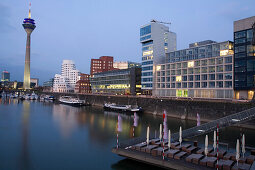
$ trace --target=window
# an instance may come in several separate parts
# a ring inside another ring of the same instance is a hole
[[[188,78],[189,81],[193,81],[193,75],[189,75]]]
[[[183,83],[182,84],[182,88],[187,88],[187,83],[185,82]]]
[[[215,59],[209,59],[209,65],[215,65]]]
[[[140,41],[143,41],[151,38],[151,35],[149,35],[147,36],[142,37],[141,36]]]
[[[232,73],[226,73],[225,75],[224,73],[225,79],[226,80],[231,80],[232,78]]]
[[[234,35],[234,37],[235,39],[240,38],[246,37],[246,31],[239,31],[241,32],[236,32]]]
[[[197,66],[195,67],[200,66],[200,61],[195,61],[195,66]]]
[[[178,82],[182,81],[182,77],[180,76],[176,76],[176,81]]]
[[[187,74],[187,69],[183,69],[182,72],[182,74]]]
[[[190,67],[194,67],[194,61],[189,61],[188,64],[189,69]]]
[[[223,72],[223,66],[222,65],[220,66],[215,67],[217,68],[217,72]]]
[[[195,82],[195,88],[200,88],[200,82]]]
[[[187,62],[183,62],[185,63],[182,63],[182,68],[187,68]]]
[[[215,72],[215,66],[210,66],[209,69],[209,73]]]
[[[223,82],[221,81],[217,81],[216,83],[216,87],[219,88],[223,88]]]
[[[195,74],[199,74],[200,72],[200,68],[195,68],[194,70]]]
[[[207,64],[207,60],[202,60],[201,62],[201,66],[206,66]]]
[[[225,71],[232,71],[232,65],[225,65]]]
[[[202,88],[207,88],[207,82],[202,82],[201,85]]]
[[[209,88],[215,88],[215,82],[209,82]]]
[[[193,68],[189,68],[188,70],[188,74],[193,74]]]
[[[176,83],[176,88],[181,88],[181,83]]]
[[[141,36],[151,33],[151,25],[149,25],[140,29],[140,36]]]
[[[189,88],[193,88],[193,82],[189,82],[188,84]]]
[[[215,74],[209,74],[209,80],[215,80]]]
[[[217,58],[216,61],[217,64],[223,64],[223,58],[221,57],[222,58]]]
[[[200,75],[195,75],[195,81],[199,81],[200,79]]]
[[[225,63],[232,63],[232,56],[228,57],[225,57]]]
[[[226,81],[225,83],[225,87],[228,88],[232,88],[232,81]]]
[[[203,73],[207,73],[207,67],[202,67],[201,73],[202,72]]]
[[[175,76],[171,77],[171,81],[173,82],[176,81],[175,77],[173,77]]]
[[[171,88],[175,88],[175,83],[171,83]]]
[[[170,82],[170,77],[165,78],[168,79],[165,81]]]
[[[167,64],[166,69],[170,69],[170,64]]]
[[[182,76],[182,81],[187,81],[187,76]]]
[[[207,76],[208,75],[204,74],[202,75],[201,76],[202,81],[203,80],[207,80]]]

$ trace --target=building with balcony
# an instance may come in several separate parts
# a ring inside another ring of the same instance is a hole
[[[255,16],[247,18],[236,21],[234,21],[234,76],[234,80],[235,98],[238,99],[249,99],[249,100],[253,98],[255,89]]]
[[[113,94],[118,94],[123,95],[130,94],[132,95],[141,94],[141,68],[137,67],[131,67],[133,68],[109,71],[105,72],[97,73],[93,75],[90,80],[91,83],[92,93]]]
[[[54,78],[53,88],[53,92],[74,92],[75,87],[76,83],[80,78],[80,74],[79,70],[76,70],[75,63],[71,60],[63,60],[61,68],[61,76],[60,74],[56,74]]]
[[[214,41],[206,41],[190,44],[190,48],[171,52],[167,53],[166,60],[164,64],[158,64],[156,67],[156,83],[155,94],[156,96],[175,97],[208,98],[221,99],[232,99],[234,94],[233,85],[233,42],[228,41],[217,43]]]
[[[142,45],[142,79],[141,77],[142,83],[142,93],[145,94],[151,95],[152,91],[155,87],[155,75],[156,65],[159,64],[164,63],[165,55],[168,52],[176,50],[176,33],[169,31],[169,27],[168,27],[160,22],[158,22],[154,20],[152,20],[149,24],[145,25],[143,25],[140,29],[140,41]]]

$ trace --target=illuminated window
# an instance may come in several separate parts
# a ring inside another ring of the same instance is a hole
[[[194,61],[190,61],[189,63],[188,61],[188,67],[194,67]]]
[[[161,66],[159,64],[156,68],[157,71],[161,70]]]
[[[229,50],[221,50],[220,52],[220,56],[223,56],[228,55]]]
[[[181,82],[182,78],[181,76],[176,76],[176,80],[177,82]]]

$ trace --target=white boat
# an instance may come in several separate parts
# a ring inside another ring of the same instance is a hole
[[[62,96],[61,98],[60,96],[59,102],[63,104],[74,106],[81,106],[85,105],[85,101],[84,100],[80,100],[77,98],[76,98],[69,96]]]
[[[30,100],[31,95],[30,94],[26,94],[24,98],[26,99],[24,100]]]
[[[114,103],[108,104],[110,103],[106,103],[105,105],[104,103],[104,109],[113,110],[115,110],[127,112],[141,112],[142,110],[142,108],[137,106],[127,105],[118,105]]]
[[[37,100],[38,99],[38,95],[37,95],[33,92],[30,97],[30,100]]]
[[[54,96],[46,95],[45,97],[44,95],[44,100],[54,101],[55,99],[55,97]]]

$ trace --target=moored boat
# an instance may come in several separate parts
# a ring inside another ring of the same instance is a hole
[[[104,109],[109,110],[114,110],[128,112],[142,112],[142,108],[137,106],[127,105],[118,105],[114,103],[110,103],[109,105],[109,103],[105,103],[104,105]]]
[[[63,104],[74,106],[84,106],[85,105],[85,101],[84,100],[80,100],[77,98],[76,98],[69,96],[62,96],[61,98],[60,96],[59,102]]]

